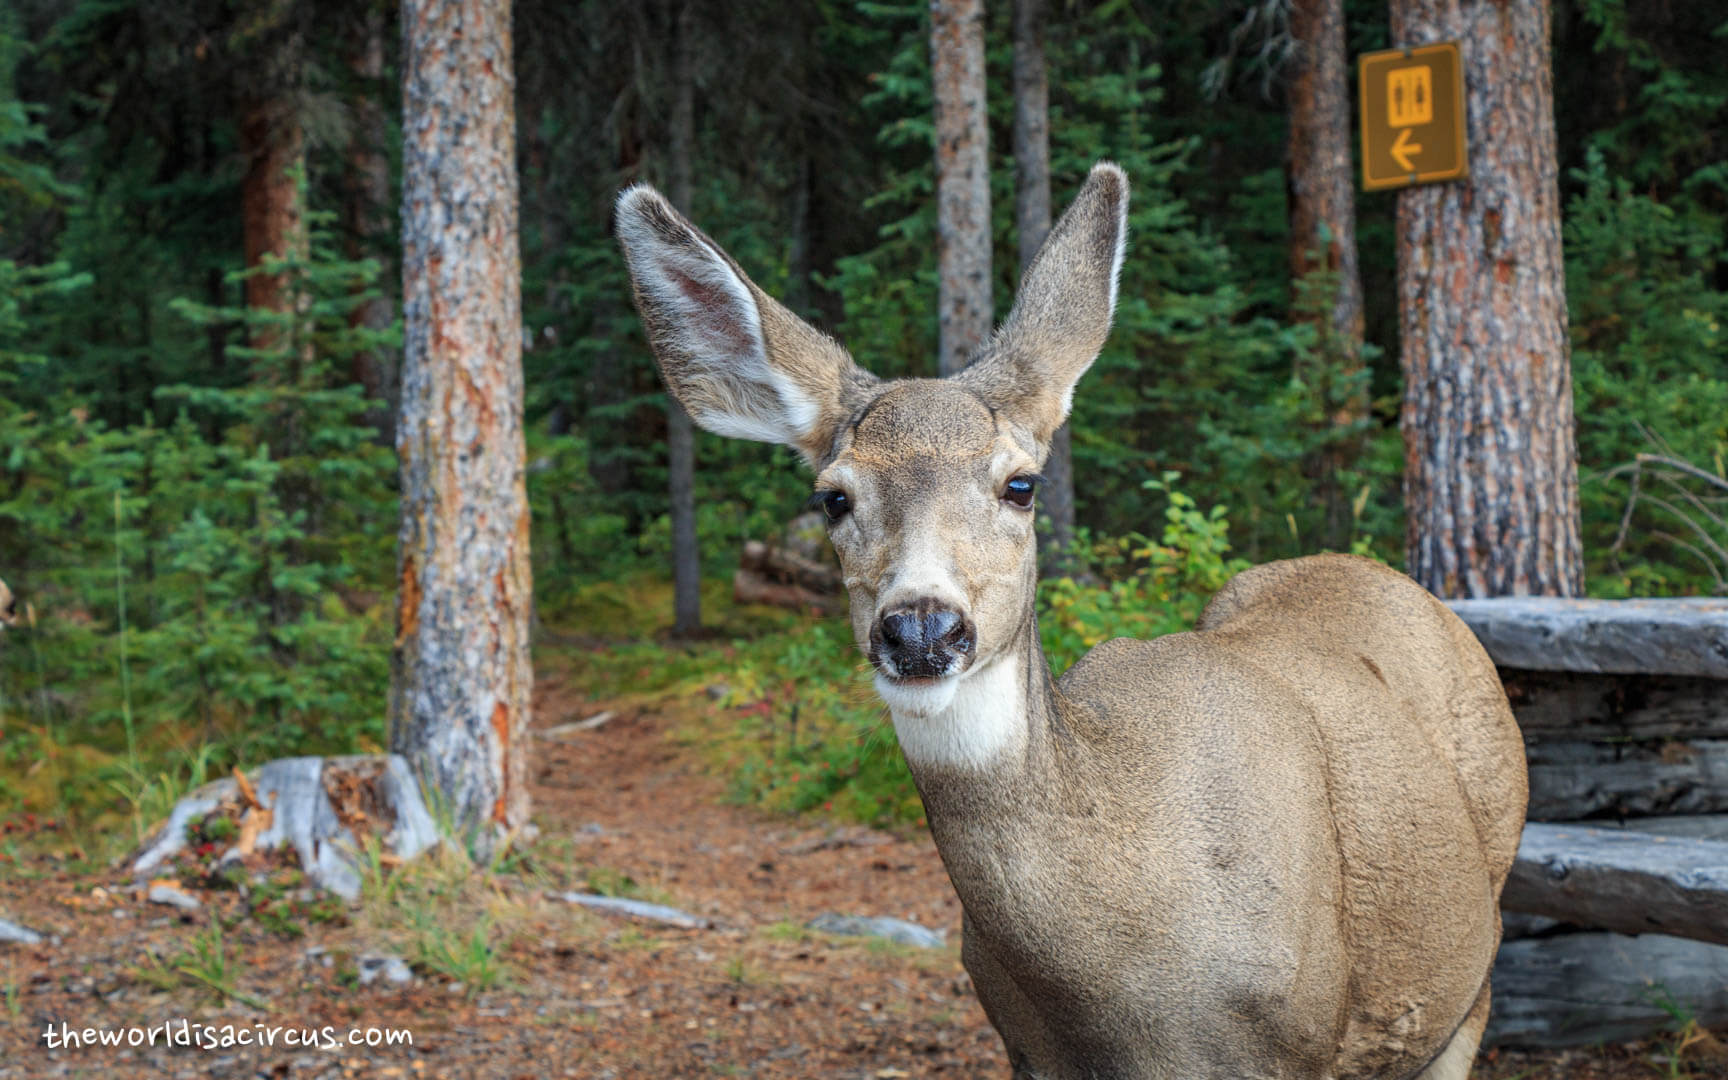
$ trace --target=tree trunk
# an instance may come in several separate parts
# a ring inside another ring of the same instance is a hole
[[[1332,548],[1346,547],[1350,536],[1349,498],[1339,475],[1359,455],[1360,439],[1354,432],[1369,410],[1366,388],[1352,386],[1360,377],[1364,328],[1363,301],[1355,237],[1354,187],[1342,0],[1292,0],[1289,31],[1296,45],[1294,70],[1289,90],[1289,186],[1290,260],[1296,315],[1314,323],[1319,334],[1307,371],[1299,373],[1319,399],[1323,416],[1322,446],[1311,463],[1325,514],[1325,543]]]
[[[509,5],[485,0],[409,0],[403,5],[404,151],[403,232],[405,356],[398,442],[402,488],[397,631],[391,700],[391,743],[442,796],[458,825],[482,854],[528,822],[525,750],[532,678],[528,637],[532,600],[529,555],[529,513],[524,484],[523,392],[512,38]]]
[[[684,408],[668,393],[667,398],[668,422],[667,440],[674,591],[674,635],[681,637],[694,636],[700,629],[700,555],[696,533],[694,493],[694,425]],[[675,83],[670,122],[669,152],[670,196],[675,206],[686,215],[692,215],[694,134],[693,13],[689,2],[678,4],[673,35],[673,76]]]
[[[790,198],[788,241],[788,277],[783,301],[788,308],[804,317],[810,316],[811,244],[811,194],[813,171],[808,140],[801,135],[794,183]]]
[[[1477,0],[1395,0],[1392,6],[1392,41],[1414,45],[1444,40],[1461,41],[1467,97],[1470,175],[1465,181],[1405,189],[1397,205],[1402,352],[1408,571],[1417,581],[1441,596],[1577,595],[1583,588],[1575,440],[1564,287],[1547,0],[1508,4]]]
[[[983,0],[931,0],[931,41],[936,149],[937,247],[939,270],[939,370],[944,376],[961,370],[990,333],[992,318],[992,249],[988,160],[988,120],[986,115]]]
[[[1023,275],[1051,228],[1051,188],[1049,171],[1048,84],[1043,38],[1044,0],[1015,0],[1013,12],[1014,155],[1016,170],[1016,218],[1019,271]],[[1044,468],[1045,480],[1040,493],[1041,561],[1046,574],[1059,574],[1070,570],[1067,554],[1074,540],[1075,510],[1069,425],[1065,423],[1055,432]]]
[[[286,258],[305,252],[306,232],[296,173],[304,158],[304,141],[292,82],[285,81],[268,90],[243,98],[239,138],[245,169],[242,179],[243,255],[248,270],[262,265],[267,257]],[[296,306],[288,274],[257,273],[245,279],[245,302],[248,307],[285,316]],[[259,323],[250,334],[250,346],[269,350],[282,340],[280,325]],[[276,58],[284,66],[298,66],[296,57]],[[298,54],[298,44],[291,43],[282,50]]]
[[[345,156],[343,217],[348,258],[381,257],[389,238],[389,224],[385,215],[391,199],[389,165],[385,153],[387,122],[380,100],[384,67],[384,13],[377,4],[367,3],[350,17],[346,61],[358,91],[352,103],[353,123]],[[357,352],[351,360],[351,376],[375,404],[366,417],[386,446],[394,443],[398,397],[398,365],[392,351],[381,348]],[[387,292],[381,290],[349,313],[350,326],[376,331],[388,330],[394,319],[393,304]]]

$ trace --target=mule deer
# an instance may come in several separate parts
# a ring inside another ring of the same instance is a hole
[[[963,959],[1018,1078],[1464,1078],[1483,1032],[1500,926],[1497,901],[1517,848],[1527,795],[1522,744],[1492,664],[1464,624],[1407,577],[1364,558],[1324,554],[1244,571],[1212,599],[1194,632],[1100,644],[1056,682],[1041,651],[1035,616],[1034,487],[1051,438],[1108,333],[1125,246],[1127,177],[1100,163],[1026,272],[1011,315],[965,370],[947,379],[880,381],[858,368],[843,349],[763,293],[729,256],[646,185],[621,195],[616,222],[641,314],[667,384],[697,422],[714,433],[794,446],[817,472],[814,490],[842,564],[857,644],[867,654],[964,914]]]

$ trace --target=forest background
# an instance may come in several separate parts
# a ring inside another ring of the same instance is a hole
[[[142,829],[191,784],[243,761],[382,748],[392,642],[397,522],[394,398],[399,360],[399,38],[394,6],[302,0],[18,0],[0,11],[0,573],[24,599],[25,626],[0,651],[0,800],[91,835],[116,818]],[[626,5],[519,0],[515,28],[533,574],[541,641],[576,645],[576,671],[594,697],[708,693],[738,726],[712,735],[739,799],[883,822],[915,818],[916,798],[851,658],[842,621],[732,606],[727,585],[743,539],[774,537],[801,508],[809,483],[790,451],[698,435],[695,503],[706,631],[671,642],[666,408],[609,228],[615,192],[639,178],[672,185],[677,72],[693,81],[690,212],[769,291],[841,339],[880,375],[934,374],[938,350],[928,6],[841,0]],[[1058,669],[1103,637],[1180,629],[1238,566],[1332,547],[1401,563],[1404,534],[1392,195],[1357,197],[1365,367],[1324,331],[1327,289],[1292,286],[1287,203],[1288,38],[1276,3],[1053,2],[1047,20],[1052,185],[1059,209],[1098,157],[1121,162],[1136,186],[1116,330],[1076,396],[1072,430],[1078,537],[1067,567],[1040,588],[1045,642]],[[1587,586],[1597,596],[1725,592],[1728,536],[1680,495],[1629,504],[1635,455],[1656,450],[1722,477],[1728,448],[1728,66],[1728,23],[1710,0],[1556,0],[1553,62]],[[997,316],[1004,315],[1016,277],[1009,6],[994,5],[987,30]],[[1345,4],[1350,55],[1388,45],[1384,4]],[[249,259],[273,228],[305,237],[282,259]],[[1340,425],[1337,405],[1365,392],[1373,407]]]

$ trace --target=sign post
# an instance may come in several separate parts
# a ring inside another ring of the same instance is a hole
[[[1468,175],[1462,67],[1458,43],[1451,42],[1422,47],[1362,54],[1359,58],[1359,90],[1364,190],[1375,191],[1457,179]]]

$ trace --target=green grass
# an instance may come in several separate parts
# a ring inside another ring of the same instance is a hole
[[[440,974],[462,984],[470,995],[500,985],[504,979],[504,971],[494,940],[494,928],[489,918],[483,916],[466,937],[449,931],[442,925],[423,925],[415,943],[415,964],[423,969]]]
[[[166,959],[155,954],[147,954],[143,963],[131,971],[136,980],[166,991],[190,985],[211,992],[222,1002],[232,999],[262,1011],[269,1011],[269,1007],[264,1001],[237,988],[227,952],[220,917],[212,916],[206,928],[191,938],[189,949]]]

